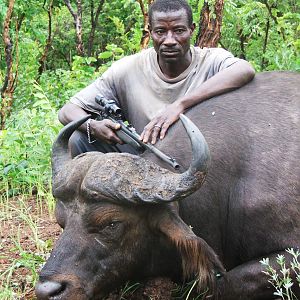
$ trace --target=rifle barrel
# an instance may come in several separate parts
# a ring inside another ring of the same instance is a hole
[[[177,161],[173,158],[167,155],[154,146],[150,144],[143,143],[140,139],[139,135],[136,133],[127,128],[121,120],[119,123],[121,126],[121,130],[124,132],[134,140],[141,146],[145,149],[147,149],[152,152],[162,160],[170,165],[176,170],[177,170],[181,167],[180,166]],[[110,117],[111,121],[115,121],[114,119]]]

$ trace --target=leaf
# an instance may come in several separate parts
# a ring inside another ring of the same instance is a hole
[[[123,54],[124,52],[125,51],[121,48],[118,47],[114,49],[114,52],[117,53]]]
[[[15,165],[14,164],[10,164],[6,166],[5,166],[3,171],[4,175],[7,175],[10,171],[10,170],[14,169]]]
[[[101,59],[106,59],[112,57],[113,53],[109,51],[105,51],[105,52],[100,53],[98,57]]]
[[[41,99],[45,99],[47,97],[42,93],[38,93],[40,92],[36,93],[33,95],[37,98]]]
[[[45,99],[37,101],[31,106],[36,107],[43,107],[45,104],[46,106],[49,105],[49,102]]]
[[[96,62],[98,60],[94,57],[88,57],[85,59],[87,64],[89,65],[93,62]]]

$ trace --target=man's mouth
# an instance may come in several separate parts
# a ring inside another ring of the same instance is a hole
[[[163,55],[170,56],[176,55],[180,52],[177,50],[162,50],[161,52]]]

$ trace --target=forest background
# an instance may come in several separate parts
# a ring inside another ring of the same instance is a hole
[[[52,245],[53,239],[42,238],[36,221],[29,215],[33,198],[38,211],[38,218],[53,212],[54,202],[51,195],[51,185],[50,156],[51,146],[61,126],[57,119],[57,111],[76,92],[97,78],[116,60],[150,46],[147,29],[147,11],[150,0],[6,0],[0,0],[0,22],[1,26],[0,57],[0,83],[1,93],[0,116],[0,219],[2,225],[0,247],[4,264],[0,269],[0,299],[16,299],[31,289],[36,278],[38,268],[44,261]],[[300,6],[298,0],[221,0],[190,0],[197,28],[193,43],[202,46],[221,46],[236,55],[251,62],[257,72],[276,70],[300,71]],[[21,229],[26,225],[31,233],[28,238],[35,246],[29,251],[22,243]],[[23,286],[12,280],[18,268],[25,268],[28,278]],[[7,223],[18,223],[11,234],[11,241],[6,241],[3,229]]]

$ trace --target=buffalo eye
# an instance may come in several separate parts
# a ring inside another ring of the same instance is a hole
[[[109,223],[106,227],[107,227],[111,230],[116,229],[120,224],[119,223],[121,222],[113,222]]]
[[[96,224],[89,226],[89,231],[90,233],[94,233],[102,235],[105,238],[109,238],[109,239],[113,238],[117,238],[123,233],[124,227],[124,223],[120,221],[107,221],[109,222],[104,222],[96,225]]]
[[[100,229],[100,232],[107,233],[111,232],[115,232],[119,230],[122,226],[122,222],[118,221],[110,221],[109,223],[103,224],[101,225],[99,229]]]

